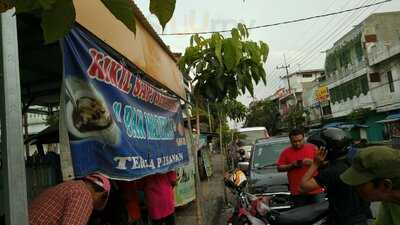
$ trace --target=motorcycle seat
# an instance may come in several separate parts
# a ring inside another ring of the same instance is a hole
[[[276,213],[273,217],[274,222],[270,224],[283,225],[309,225],[314,223],[322,219],[328,214],[329,204],[327,200],[317,203],[296,208],[283,212]]]

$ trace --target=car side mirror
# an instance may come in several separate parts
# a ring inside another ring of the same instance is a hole
[[[247,174],[249,171],[250,163],[248,162],[238,162],[238,168],[243,171]]]

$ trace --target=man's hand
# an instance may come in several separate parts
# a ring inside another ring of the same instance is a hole
[[[301,160],[297,160],[291,164],[293,169],[297,168],[301,168],[303,165],[303,161]]]
[[[324,163],[327,156],[328,152],[325,148],[326,147],[322,146],[318,149],[317,148],[317,152],[314,158],[314,162],[318,167],[322,165],[324,164],[322,163]]]

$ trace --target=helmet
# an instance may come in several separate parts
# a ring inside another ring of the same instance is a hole
[[[245,187],[247,183],[247,179],[245,173],[242,171],[238,169],[235,169],[234,171],[230,173],[226,173],[224,180],[227,187],[234,188],[234,189],[239,188],[239,189]]]
[[[308,142],[313,144],[319,147],[323,146],[327,149],[328,153],[328,157],[327,155],[328,160],[332,160],[340,157],[346,154],[352,142],[352,138],[351,137],[347,132],[341,129],[330,127],[332,128],[327,128],[323,129],[320,133],[315,134],[311,136],[307,139]]]

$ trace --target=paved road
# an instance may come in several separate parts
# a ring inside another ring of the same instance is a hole
[[[224,187],[223,182],[223,169],[222,158],[223,158],[221,154],[214,154],[212,156],[213,172],[214,170],[213,176],[208,179],[201,182],[202,194],[202,203],[203,217],[204,225],[217,225],[219,224],[218,220],[220,219],[223,206]],[[197,225],[196,216],[196,206],[195,201],[189,204],[176,210],[176,225]],[[220,224],[226,224],[226,220],[225,222]]]

